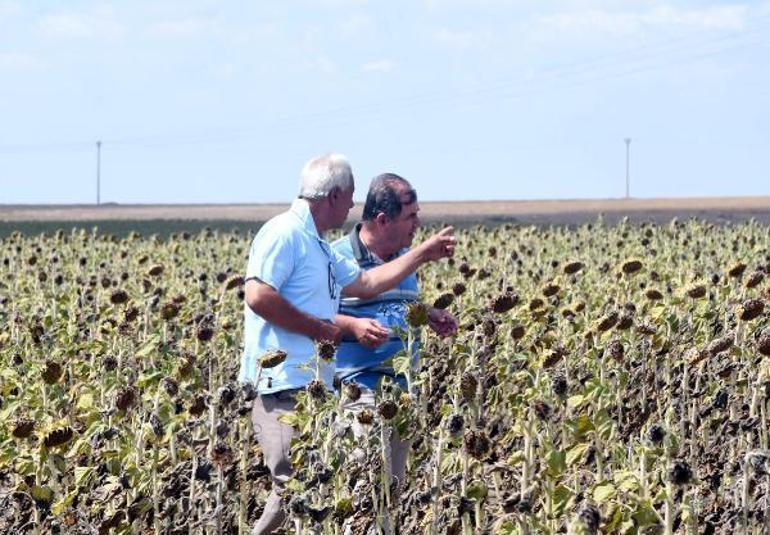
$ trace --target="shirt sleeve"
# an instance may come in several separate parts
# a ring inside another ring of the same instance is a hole
[[[336,280],[338,285],[344,288],[354,282],[360,276],[361,270],[359,266],[354,260],[347,258],[341,254],[337,250],[333,248],[332,251],[335,275]]]
[[[281,232],[264,226],[254,239],[251,246],[247,268],[246,277],[255,277],[277,290],[281,288],[289,278],[294,268],[294,248],[290,235],[286,232]]]

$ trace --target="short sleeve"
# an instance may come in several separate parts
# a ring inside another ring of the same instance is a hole
[[[359,276],[361,272],[361,269],[355,261],[345,257],[336,250],[332,249],[334,261],[335,278],[338,285],[344,288],[354,282]]]
[[[247,278],[255,277],[279,291],[289,278],[293,270],[295,256],[293,243],[289,233],[273,227],[265,225],[253,240],[250,251],[246,275]]]

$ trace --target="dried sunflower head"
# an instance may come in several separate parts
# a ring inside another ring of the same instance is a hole
[[[542,292],[545,297],[550,297],[556,295],[560,291],[560,287],[558,284],[550,283],[543,286]]]
[[[759,353],[765,356],[770,356],[770,329],[765,329],[760,335],[757,341],[756,346]]]
[[[277,366],[285,361],[288,355],[285,351],[278,349],[270,350],[263,354],[259,359],[260,366],[265,369],[273,368]]]
[[[680,486],[690,484],[693,478],[693,474],[689,464],[683,460],[675,460],[670,466],[668,474],[668,479],[673,483]]]
[[[583,262],[577,261],[571,261],[564,265],[563,269],[564,273],[569,275],[574,274],[580,271],[584,266]]]
[[[23,439],[28,438],[32,434],[34,430],[36,425],[36,421],[32,419],[26,418],[19,418],[15,420],[13,428],[11,434],[16,438]]]
[[[444,293],[437,298],[433,303],[433,307],[439,309],[446,309],[454,302],[455,296],[453,293]]]
[[[550,404],[549,404],[543,400],[538,400],[533,403],[532,407],[535,414],[541,421],[546,421],[550,420],[553,410]]]
[[[463,437],[463,446],[466,453],[479,460],[483,459],[489,452],[491,448],[491,444],[489,439],[483,431],[473,430],[468,430]]]
[[[160,313],[163,320],[169,321],[177,316],[179,312],[180,308],[176,303],[171,302],[171,303],[164,304],[161,308]]]
[[[489,308],[496,314],[502,314],[514,308],[519,301],[519,296],[514,292],[505,292],[505,293],[494,298]]]
[[[424,303],[419,302],[409,303],[406,311],[405,318],[408,324],[413,327],[420,327],[426,325],[428,322],[429,309]]]
[[[738,316],[743,321],[750,321],[760,316],[764,310],[764,302],[760,299],[747,299],[742,302],[738,309]]]
[[[44,438],[44,445],[48,448],[66,445],[74,436],[74,430],[69,426],[65,426],[53,430],[47,433]]]
[[[336,353],[336,347],[333,342],[326,340],[321,340],[317,342],[317,351],[318,357],[327,362],[331,362],[333,360]]]
[[[211,459],[215,466],[222,467],[229,465],[233,459],[233,452],[230,446],[226,443],[218,440],[211,453]]]
[[[462,282],[458,282],[452,285],[452,292],[455,296],[459,296],[465,293],[467,289],[466,284]]]
[[[738,262],[728,267],[727,272],[728,276],[735,278],[741,277],[745,271],[747,267],[746,263]]]
[[[596,535],[599,531],[601,523],[601,514],[599,508],[594,503],[586,502],[581,507],[578,513],[578,521],[584,531],[585,535]]]
[[[745,288],[753,288],[761,284],[764,279],[765,274],[761,271],[755,271],[750,275],[745,284]]]
[[[129,298],[127,292],[121,289],[113,291],[110,297],[110,302],[117,305],[119,304],[123,304],[127,302]]]
[[[657,446],[661,445],[665,437],[666,432],[664,427],[659,424],[652,424],[649,428],[647,432],[646,438],[652,445]]]
[[[199,416],[206,410],[208,405],[206,396],[203,394],[197,394],[193,399],[188,410],[189,414],[195,416]]]
[[[41,375],[44,381],[48,384],[55,384],[62,377],[63,373],[63,367],[57,362],[48,359],[46,360],[44,369],[41,371]]]
[[[617,312],[614,311],[609,313],[600,319],[596,326],[596,327],[599,332],[605,332],[615,326],[618,320],[619,316]]]
[[[457,413],[452,413],[447,420],[447,430],[451,436],[456,437],[462,430],[464,426],[463,416]]]
[[[643,264],[640,260],[636,259],[632,259],[625,262],[621,265],[622,272],[628,275],[633,274],[641,270],[643,266]]]
[[[398,407],[396,403],[392,400],[383,400],[378,406],[377,410],[381,417],[386,420],[390,420],[395,417],[398,411]]]
[[[612,358],[618,362],[622,362],[624,357],[624,347],[620,340],[612,340],[607,346],[606,350],[608,355]]]
[[[239,288],[244,285],[244,277],[240,275],[235,275],[227,279],[225,283],[225,290],[230,290],[234,289]]]
[[[120,410],[126,412],[138,403],[138,393],[135,387],[131,386],[120,388],[117,393],[115,399],[116,407]]]
[[[352,402],[358,401],[361,397],[362,391],[359,385],[354,380],[345,384],[344,388],[345,398]]]
[[[475,401],[478,389],[478,381],[474,373],[470,371],[465,371],[460,378],[460,389],[463,399],[468,402],[472,402]]]
[[[696,299],[700,299],[706,295],[707,291],[705,286],[701,284],[696,284],[691,286],[686,289],[686,294],[691,298]]]
[[[650,288],[646,290],[645,295],[647,299],[655,301],[656,300],[661,300],[663,297],[663,295],[658,289],[654,288]]]
[[[196,335],[197,339],[202,342],[207,342],[211,340],[214,335],[214,330],[210,327],[205,325],[198,328]]]
[[[325,400],[327,392],[326,386],[322,380],[316,379],[312,379],[306,387],[307,392],[313,399],[318,400]]]
[[[525,333],[526,335],[526,330],[524,326],[520,324],[517,324],[512,327],[511,331],[511,335],[514,340],[519,340],[524,337]]]
[[[365,425],[371,425],[374,421],[374,415],[372,411],[367,409],[365,409],[357,414],[357,420],[360,424]]]

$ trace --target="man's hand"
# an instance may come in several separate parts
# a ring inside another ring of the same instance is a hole
[[[359,318],[352,320],[351,329],[355,337],[361,345],[370,348],[374,348],[378,347],[388,340],[389,336],[389,331],[376,320],[367,318]]]
[[[452,256],[454,252],[456,241],[454,235],[454,229],[450,226],[443,229],[429,238],[417,247],[420,249],[422,259],[425,261],[433,261]]]
[[[429,327],[441,338],[456,335],[458,328],[457,321],[452,314],[442,309],[433,308],[429,311],[428,322]]]

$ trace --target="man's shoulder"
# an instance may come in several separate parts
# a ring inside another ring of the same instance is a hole
[[[289,212],[284,212],[273,217],[263,224],[255,236],[253,241],[272,240],[290,240],[299,235],[302,229],[295,217]]]
[[[351,239],[349,233],[344,235],[331,243],[331,247],[340,254],[349,258],[354,258],[352,247]]]

